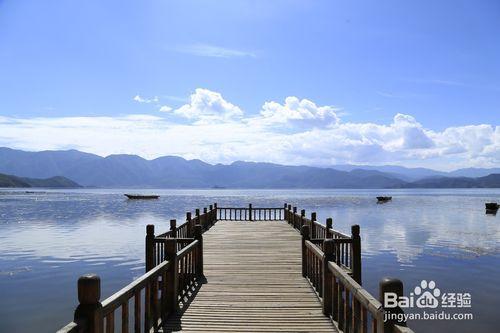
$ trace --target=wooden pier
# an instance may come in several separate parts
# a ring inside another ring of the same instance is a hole
[[[252,206],[237,208],[218,207],[215,203],[202,211],[196,210],[194,216],[187,212],[185,223],[177,227],[177,220],[170,220],[170,231],[155,236],[154,225],[148,225],[145,244],[147,273],[105,300],[100,301],[100,278],[92,274],[81,277],[78,282],[78,298],[80,303],[75,311],[74,320],[57,333],[168,332],[366,332],[413,332],[402,322],[384,321],[384,312],[401,312],[401,309],[384,309],[381,303],[361,287],[361,242],[359,226],[352,226],[351,236],[332,229],[332,219],[327,219],[324,225],[317,222],[315,212],[308,219],[304,210],[297,214],[297,208],[286,204],[280,208],[253,208]],[[402,295],[403,285],[398,279],[386,279],[381,282],[380,296],[389,291]]]

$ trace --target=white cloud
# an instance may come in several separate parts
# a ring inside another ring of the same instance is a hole
[[[166,105],[164,105],[160,107],[159,111],[161,112],[165,112],[167,113],[173,110],[173,108]]]
[[[238,107],[225,100],[220,93],[215,92],[205,89],[198,88],[190,97],[190,102],[173,111],[175,114],[199,123],[207,123],[233,120],[239,118],[243,115],[243,111]]]
[[[339,109],[331,106],[318,106],[312,101],[305,99],[300,100],[299,98],[292,96],[286,98],[284,105],[273,101],[269,102],[265,102],[258,117],[251,119],[251,123],[258,125],[276,127],[284,127],[292,129],[299,129],[314,127],[327,127],[336,124],[339,120],[336,113]]]
[[[177,51],[198,56],[209,57],[224,58],[247,57],[256,57],[256,53],[240,50],[234,49],[207,44],[199,43],[194,44],[181,46],[176,48]]]
[[[445,169],[473,166],[491,167],[500,165],[500,127],[486,124],[452,127],[437,132],[426,128],[410,115],[396,114],[392,122],[385,124],[341,122],[334,107],[317,105],[310,100],[287,97],[283,104],[272,101],[265,102],[259,114],[247,117],[238,106],[228,101],[219,93],[204,89],[196,89],[186,104],[177,109],[168,111],[163,117],[148,115],[132,115],[116,117],[92,117],[26,118],[0,117],[0,146],[31,150],[74,148],[103,155],[115,153],[130,153],[152,158],[168,154],[200,159],[214,163],[238,160],[265,161],[286,164],[328,165],[344,163],[367,164],[400,164],[410,166],[421,166]]]
[[[146,104],[153,103],[157,103],[159,100],[160,99],[156,96],[150,99],[144,98],[139,95],[137,95],[132,99],[135,101],[141,103],[148,103]]]

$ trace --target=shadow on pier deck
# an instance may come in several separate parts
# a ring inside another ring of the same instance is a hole
[[[404,322],[384,321],[384,314],[403,312],[400,308],[385,308],[361,286],[361,240],[358,226],[353,226],[351,236],[332,229],[332,219],[327,219],[324,225],[317,222],[315,212],[307,219],[304,210],[297,214],[297,208],[286,205],[282,208],[218,208],[215,203],[201,212],[197,209],[194,216],[187,212],[186,222],[178,227],[176,220],[170,220],[170,231],[155,236],[154,225],[148,225],[146,237],[146,273],[107,299],[100,301],[100,278],[95,275],[82,276],[78,282],[78,298],[80,303],[75,311],[74,321],[60,329],[57,333],[103,333],[124,332],[192,332],[196,331],[225,332],[347,332],[412,333]],[[404,286],[398,279],[384,279],[380,284],[380,295],[389,292],[402,295]]]

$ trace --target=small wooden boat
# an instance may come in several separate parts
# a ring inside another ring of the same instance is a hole
[[[387,202],[391,200],[392,200],[392,196],[380,196],[376,197],[379,203],[382,203]]]
[[[492,202],[488,203],[485,203],[485,207],[487,212],[496,212],[499,208],[500,205],[497,203]]]
[[[157,199],[161,196],[157,195],[149,195],[131,194],[123,194],[129,199]]]

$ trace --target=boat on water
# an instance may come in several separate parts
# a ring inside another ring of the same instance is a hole
[[[487,211],[494,211],[498,210],[500,205],[497,203],[492,202],[488,203],[485,203],[485,207]]]
[[[392,196],[378,196],[376,197],[379,203],[382,203],[387,202],[391,200],[392,200]]]
[[[157,199],[161,196],[157,195],[149,195],[131,194],[123,194],[129,199]]]

